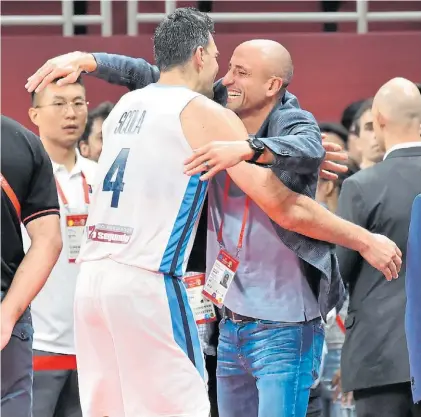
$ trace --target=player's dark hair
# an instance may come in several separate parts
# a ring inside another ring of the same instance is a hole
[[[31,93],[31,100],[33,107],[35,104],[36,98],[38,94],[34,91],[32,92]],[[79,76],[75,82],[74,83],[74,84],[78,84],[84,87],[84,84],[81,76]],[[57,78],[53,80],[52,83],[56,83],[62,78]]]
[[[214,23],[210,17],[194,8],[179,8],[165,18],[158,26],[154,35],[154,52],[156,64],[160,71],[168,71],[175,67],[186,64],[200,46],[206,49],[209,43],[209,37],[214,31]]]

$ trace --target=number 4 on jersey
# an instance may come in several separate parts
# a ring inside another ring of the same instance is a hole
[[[123,148],[119,153],[107,173],[103,182],[103,186],[102,191],[112,191],[111,207],[116,208],[118,207],[120,194],[124,188],[124,184],[123,179],[127,161],[130,150],[129,148]],[[114,182],[111,180],[115,176]]]

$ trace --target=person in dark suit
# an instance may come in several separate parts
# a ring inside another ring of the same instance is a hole
[[[406,417],[420,415],[420,407],[412,405],[408,355],[405,335],[404,320],[406,300],[405,287],[406,264],[403,265],[398,279],[389,283],[355,252],[338,246],[337,252],[342,276],[349,289],[350,301],[346,323],[346,337],[342,352],[342,387],[344,392],[354,391],[354,395],[358,417]],[[339,215],[375,233],[382,233],[395,241],[405,257],[411,209],[415,196],[421,193],[421,144],[419,134],[421,118],[421,96],[415,85],[407,80],[397,77],[381,87],[373,102],[373,121],[375,133],[380,145],[386,152],[384,160],[369,168],[360,171],[345,181],[339,198],[338,211]]]
[[[406,317],[405,322],[410,365],[411,383],[412,387],[413,399],[414,403],[421,403],[421,304],[420,302],[421,298],[421,194],[419,194],[413,203],[407,250],[406,290],[407,296]]]

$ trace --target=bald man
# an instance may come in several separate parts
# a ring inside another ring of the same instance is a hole
[[[199,148],[185,166],[187,176],[207,169],[202,179],[214,177],[209,188],[209,216],[206,255],[208,283],[205,289],[218,306],[223,305],[218,352],[218,407],[222,417],[305,417],[310,388],[318,373],[324,336],[320,315],[324,317],[336,305],[339,309],[344,299],[344,289],[339,275],[333,246],[322,241],[360,247],[360,235],[351,236],[347,223],[335,217],[340,223],[335,228],[323,214],[314,217],[321,225],[305,227],[301,218],[296,225],[288,224],[278,225],[237,187],[231,183],[224,169],[250,158],[255,163],[262,154],[272,169],[267,169],[267,174],[273,174],[289,188],[300,194],[314,198],[319,169],[324,153],[317,124],[313,116],[300,108],[296,98],[286,90],[294,73],[291,58],[284,46],[272,41],[261,40],[242,43],[234,52],[227,75],[214,85],[214,100],[227,106],[239,115],[251,138],[234,146],[228,142],[216,142],[215,146]],[[27,88],[32,89],[47,84],[50,79],[67,76],[67,81],[82,70],[91,71],[107,81],[125,85],[131,89],[140,88],[159,79],[158,69],[143,60],[105,54],[76,54],[56,58],[49,62],[29,80]],[[370,234],[370,243],[361,253],[369,259],[376,258],[387,247],[377,242],[377,238]],[[304,237],[319,232],[317,240]]]
[[[411,397],[411,385],[404,322],[406,301],[405,284],[406,264],[404,260],[399,279],[389,283],[384,282],[381,276],[355,252],[344,248],[337,250],[342,276],[350,290],[349,314],[346,321],[347,332],[342,352],[342,387],[345,392],[354,391],[358,417],[412,417],[420,415],[420,406],[414,406]],[[339,215],[371,231],[384,234],[397,243],[405,259],[411,210],[414,199],[421,191],[421,143],[419,135],[419,128],[421,121],[421,96],[415,85],[406,79],[394,78],[379,89],[373,101],[372,111],[374,132],[385,155],[384,160],[369,168],[360,171],[344,182],[338,205]],[[416,352],[421,353],[419,345]]]

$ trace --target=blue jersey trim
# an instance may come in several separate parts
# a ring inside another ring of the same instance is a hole
[[[207,182],[200,181],[200,173],[191,177],[189,181],[171,234],[160,265],[159,272],[172,276],[181,277],[183,273],[182,268],[186,249],[194,226],[204,202],[207,188]]]
[[[192,311],[188,301],[187,291],[182,280],[165,275],[164,277],[166,290],[171,317],[174,339],[196,368],[204,380],[204,359],[201,347],[198,331]]]

